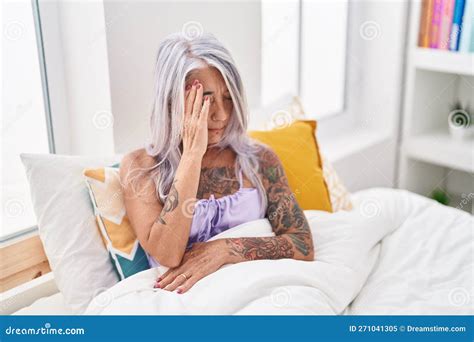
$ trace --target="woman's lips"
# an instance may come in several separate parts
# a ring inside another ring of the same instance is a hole
[[[212,132],[220,132],[224,130],[224,128],[212,129],[214,128],[209,128],[208,130]]]

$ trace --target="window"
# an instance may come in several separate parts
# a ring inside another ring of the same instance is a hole
[[[347,16],[348,6],[347,1],[317,1],[307,0],[301,2],[301,22],[300,91],[301,99],[307,114],[317,119],[342,112],[344,107],[346,50]]]
[[[3,68],[2,148],[2,228],[0,232],[0,242],[34,228],[36,224],[36,220],[33,210],[25,171],[20,159],[20,153],[47,153],[52,152],[50,148],[50,138],[43,94],[42,68],[41,55],[38,51],[36,24],[36,9],[31,1],[5,2],[3,16]]]
[[[346,45],[348,10],[348,0],[335,1],[321,0],[292,0],[280,2],[278,1],[262,0],[262,103],[264,107],[270,107],[298,93],[309,118],[319,119],[343,112],[344,108],[346,73]]]

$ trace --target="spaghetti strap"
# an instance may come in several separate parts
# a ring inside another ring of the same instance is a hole
[[[242,170],[243,169],[239,168],[239,180],[240,188],[243,188],[242,174]]]

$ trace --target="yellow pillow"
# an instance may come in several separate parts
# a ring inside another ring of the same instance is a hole
[[[274,129],[269,131],[248,131],[250,137],[271,147],[281,160],[284,169],[290,186],[300,206],[304,210],[320,210],[332,212],[332,208],[327,185],[323,176],[322,163],[315,134],[317,125],[316,121],[312,120],[297,120],[287,127]]]
[[[340,210],[349,211],[353,209],[353,205],[351,199],[351,195],[329,160],[327,157],[326,159],[324,155],[320,150],[320,155],[322,163],[323,175],[328,190],[333,212],[342,211]],[[277,126],[283,124],[287,124],[292,121],[300,119],[301,120],[305,119],[305,112],[301,100],[298,96],[293,96],[291,103],[288,104],[286,109],[274,113],[270,122],[272,126]]]

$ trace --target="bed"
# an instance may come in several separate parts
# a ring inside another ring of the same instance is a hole
[[[272,314],[387,315],[415,314],[473,315],[474,281],[473,245],[474,223],[472,215],[405,190],[384,188],[373,188],[353,193],[354,210],[347,212],[329,213],[318,211],[305,211],[315,239],[316,257],[315,262],[300,262],[293,260],[264,260],[225,266],[196,285],[192,290],[182,295],[152,288],[153,281],[161,270],[149,269],[124,280],[102,293],[91,302],[85,314],[152,314]],[[38,299],[33,304],[13,313],[22,315],[49,314],[73,314],[65,305],[60,292],[51,296]],[[266,236],[271,228],[263,222],[252,222],[238,229],[229,229],[227,237],[249,233]]]

